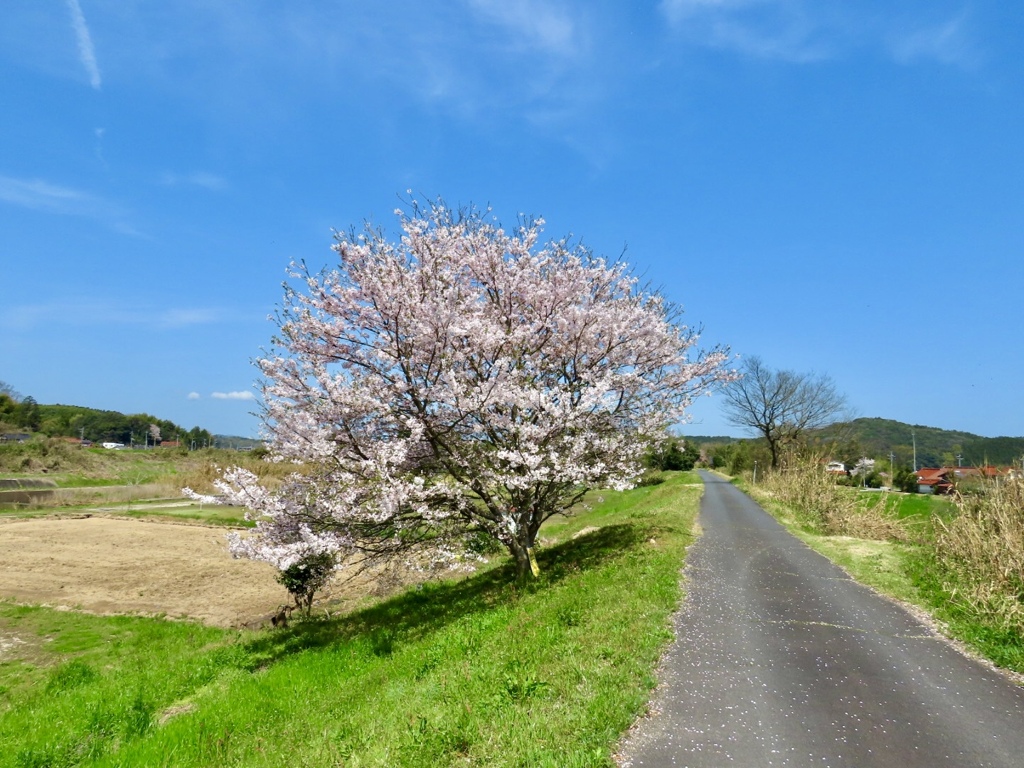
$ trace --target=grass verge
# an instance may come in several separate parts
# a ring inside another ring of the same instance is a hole
[[[842,488],[821,492],[819,478],[813,478],[815,493],[804,491],[791,495],[776,482],[753,486],[743,479],[736,483],[806,544],[844,568],[853,578],[889,596],[924,610],[937,621],[943,632],[999,666],[1024,674],[1024,505],[1020,487],[1010,486],[1008,494],[995,487],[985,494],[951,499],[916,495],[864,493]],[[808,495],[813,501],[807,508],[801,504]],[[801,482],[793,472],[791,482]]]
[[[344,617],[313,619],[283,630],[243,633],[148,619],[95,617],[0,604],[0,744],[0,765],[32,766],[112,765],[245,766],[611,766],[611,749],[648,701],[656,662],[671,636],[669,618],[680,599],[680,565],[689,542],[701,492],[694,475],[671,473],[662,484],[592,498],[592,509],[544,530],[540,580],[517,584],[503,564],[462,580],[429,583]]]

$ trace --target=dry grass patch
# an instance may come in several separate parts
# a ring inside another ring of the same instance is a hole
[[[939,529],[935,545],[936,558],[947,573],[945,588],[958,600],[967,604],[972,611],[999,627],[1024,634],[1024,484],[1018,482],[992,483],[979,492],[955,497],[958,514],[948,521],[938,520]]]
[[[851,536],[856,538],[884,541],[907,541],[911,538],[906,528],[884,503],[868,506],[858,503],[857,490],[838,486],[831,476],[824,472],[818,461],[809,461],[780,471],[767,474],[759,485],[751,488],[752,492],[762,498],[785,506],[798,521],[817,533],[832,536]]]

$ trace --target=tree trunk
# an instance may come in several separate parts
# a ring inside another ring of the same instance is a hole
[[[779,467],[779,461],[780,447],[778,443],[770,438],[767,440],[771,455],[771,466],[773,470],[777,470]]]
[[[526,578],[528,574],[533,576],[534,578],[539,577],[539,567],[532,547],[526,542],[521,541],[517,538],[513,538],[508,545],[509,552],[514,558],[516,565],[516,573],[517,579],[521,580]]]

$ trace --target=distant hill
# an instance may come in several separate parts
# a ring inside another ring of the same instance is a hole
[[[880,457],[888,456],[890,451],[895,454],[897,463],[909,465],[913,460],[915,442],[918,466],[948,466],[960,464],[964,466],[978,466],[987,464],[1004,465],[1019,463],[1024,453],[1024,437],[985,437],[966,432],[909,424],[881,418],[858,418],[846,425],[838,434],[858,443],[866,455]],[[826,436],[829,431],[823,430],[819,434]]]
[[[214,436],[215,445],[220,448],[227,448],[239,450],[250,450],[264,444],[263,440],[231,435],[223,435],[219,434]]]
[[[174,441],[187,445],[194,443],[198,446],[209,444],[213,437],[210,432],[197,426],[187,429],[167,420],[147,414],[126,414],[116,411],[61,404],[37,404],[27,397],[19,406],[25,412],[17,422],[18,426],[32,432],[44,434],[49,437],[80,437],[95,442],[115,442],[140,445]],[[30,402],[31,406],[27,410],[24,405]]]
[[[746,439],[729,436],[714,436],[692,435],[682,435],[680,439],[693,443],[698,446],[702,446],[706,444],[726,444]]]
[[[1024,453],[1024,437],[985,437],[966,432],[909,424],[883,418],[858,418],[848,423],[815,431],[811,436],[823,442],[836,441],[866,456],[887,459],[892,452],[897,466],[912,466],[914,459],[914,445],[916,441],[917,467],[956,466],[958,462],[964,466],[977,466],[989,464],[1003,466],[1020,463]],[[698,444],[732,442],[736,439],[704,436],[685,436]]]

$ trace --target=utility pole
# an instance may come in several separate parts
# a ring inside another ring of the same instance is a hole
[[[918,468],[917,466],[916,451],[916,437],[914,431],[912,430],[913,454],[913,463],[915,474]]]

